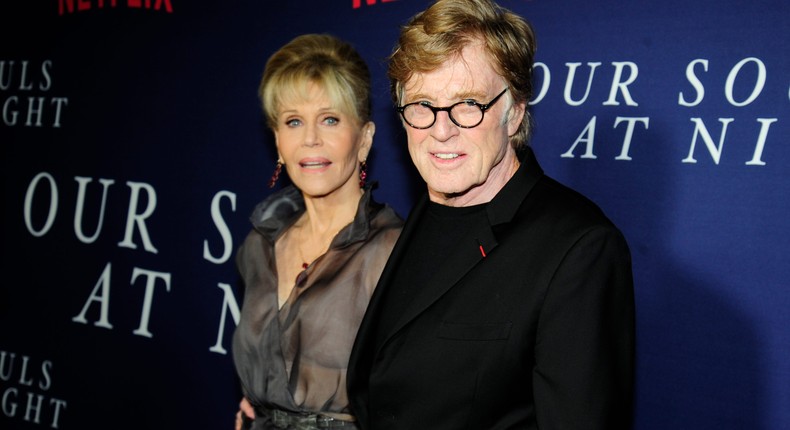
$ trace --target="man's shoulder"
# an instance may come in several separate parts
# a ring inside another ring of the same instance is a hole
[[[544,174],[537,182],[532,190],[522,204],[521,213],[536,216],[547,222],[571,224],[581,227],[591,227],[596,225],[614,227],[612,222],[597,203],[578,191]]]

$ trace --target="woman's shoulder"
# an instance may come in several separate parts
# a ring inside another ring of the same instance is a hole
[[[256,228],[271,223],[280,223],[291,218],[304,211],[304,200],[299,190],[292,186],[288,186],[270,195],[255,206],[250,217],[250,221]]]
[[[392,207],[387,204],[382,204],[380,208],[374,217],[375,221],[380,224],[380,228],[391,229],[401,229],[404,223],[403,218],[398,215],[396,211]]]
[[[366,246],[375,248],[383,255],[388,256],[400,236],[404,223],[402,219],[390,205],[381,205],[381,207],[370,221],[370,233],[368,236]]]

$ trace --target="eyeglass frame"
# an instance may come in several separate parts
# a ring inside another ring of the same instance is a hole
[[[487,103],[483,104],[473,100],[463,100],[446,107],[436,107],[429,104],[429,102],[423,101],[414,102],[401,106],[397,106],[396,109],[406,124],[413,128],[421,130],[429,129],[435,124],[438,112],[444,111],[448,113],[448,118],[457,126],[462,128],[469,129],[476,127],[482,123],[485,117],[486,111],[492,107],[510,87],[506,87],[504,90]],[[459,124],[451,114],[451,110],[456,106],[462,104],[472,104],[478,107],[481,111],[481,116],[480,121],[473,125],[467,126]],[[409,122],[404,113],[405,109],[413,105],[420,105],[432,111],[434,117],[430,124],[424,127],[418,127]]]

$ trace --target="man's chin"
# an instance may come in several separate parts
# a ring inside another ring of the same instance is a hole
[[[429,187],[429,192],[431,199],[436,202],[449,201],[457,199],[464,196],[477,186],[466,187],[468,188],[460,187],[451,187],[445,186],[440,188]]]

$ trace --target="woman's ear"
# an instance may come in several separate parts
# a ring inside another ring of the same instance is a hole
[[[282,161],[282,156],[281,156],[279,148],[280,148],[279,139],[279,135],[277,131],[278,130],[273,130],[273,133],[275,142],[275,146],[277,150],[277,152],[278,160]]]
[[[369,120],[362,128],[361,144],[358,153],[358,161],[361,162],[366,161],[373,144],[373,138],[375,134],[375,123]]]

